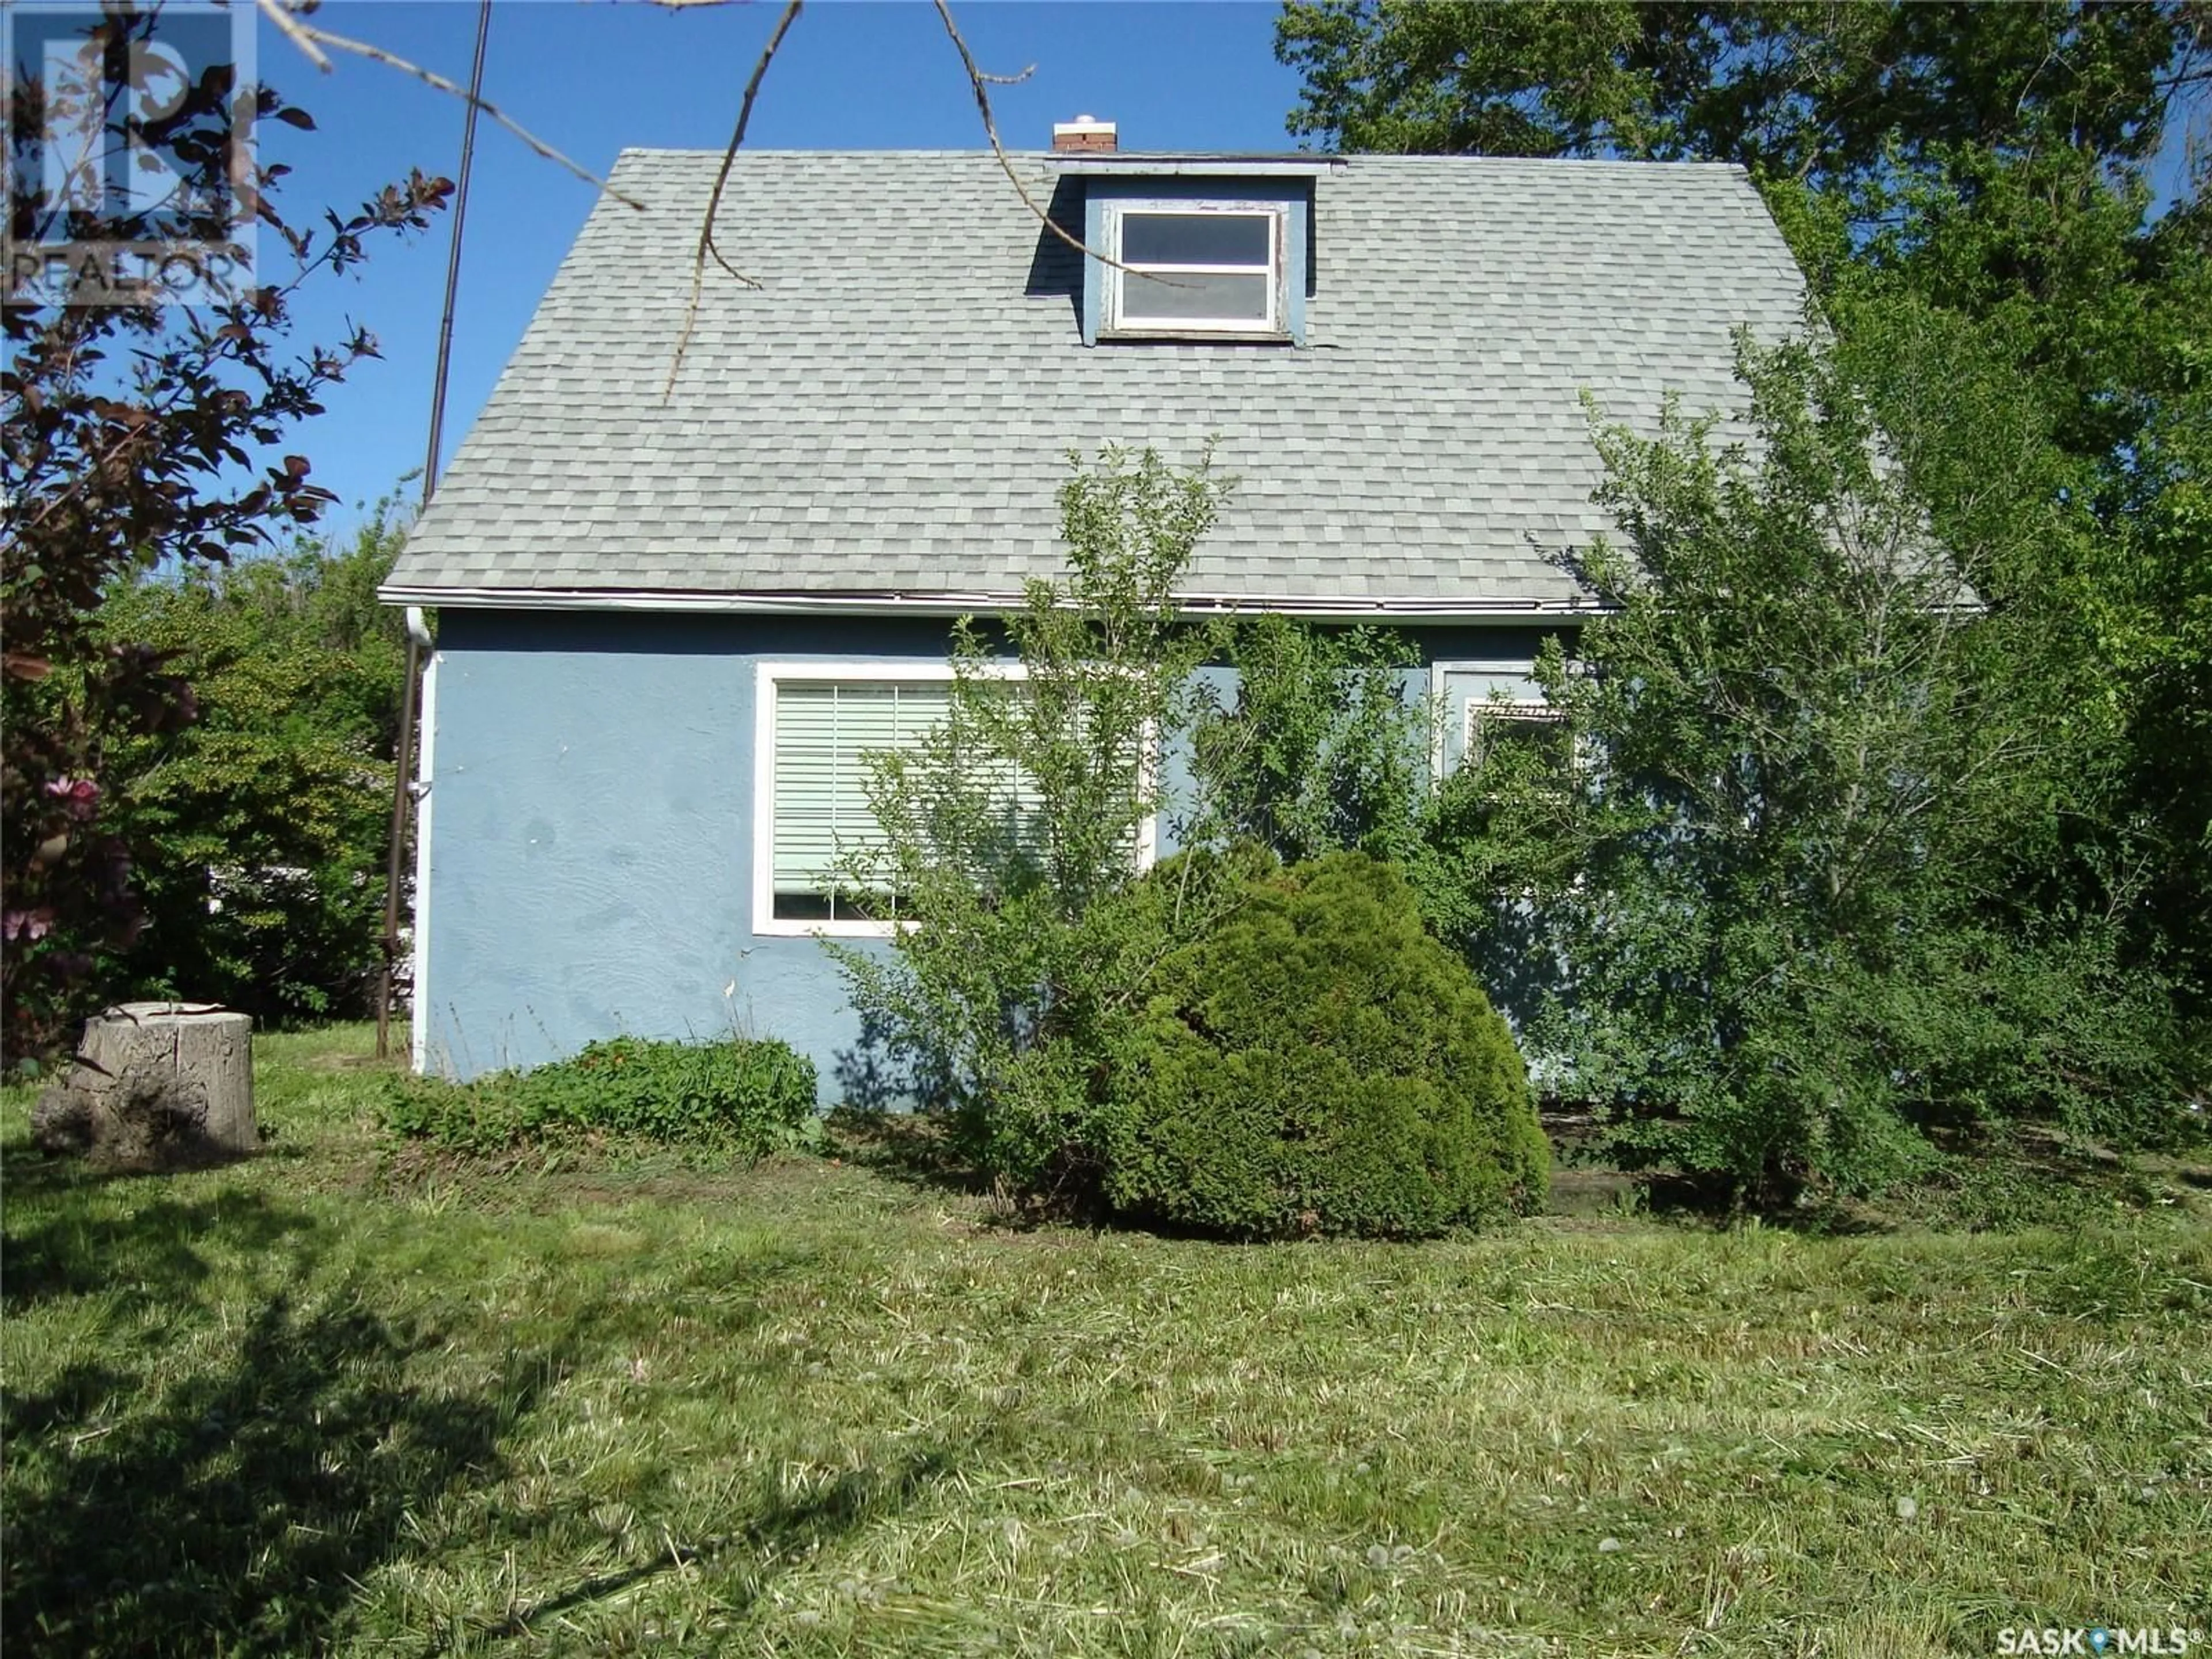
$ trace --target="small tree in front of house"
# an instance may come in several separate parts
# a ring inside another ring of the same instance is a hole
[[[1174,589],[1226,489],[1208,472],[1110,450],[1069,479],[1060,495],[1066,576],[1031,584],[1000,641],[966,623],[956,631],[949,715],[914,748],[872,755],[869,798],[881,837],[845,851],[838,879],[848,902],[901,920],[887,954],[830,944],[898,1090],[947,1110],[961,1150],[1013,1197],[1056,1208],[1092,1207],[1243,1237],[1322,1231],[1418,1237],[1528,1205],[1543,1192],[1544,1151],[1512,1039],[1464,968],[1422,932],[1411,892],[1394,867],[1354,854],[1285,870],[1277,851],[1317,852],[1411,823],[1425,726],[1373,638],[1335,642],[1282,623],[1233,632],[1179,617]],[[1218,1103],[1195,1081],[1224,1066],[1281,1085],[1240,1098],[1235,1144],[1213,1145],[1202,1124]],[[1219,708],[1196,671],[1223,658],[1252,676],[1234,708]],[[1164,811],[1191,848],[1140,873],[1142,842]],[[1192,793],[1169,800],[1160,757],[1190,752]]]
[[[963,1149],[982,1168],[1024,1194],[1081,1200],[1097,1188],[1092,1079],[1118,1018],[1135,1006],[1167,945],[1203,917],[1221,886],[1206,860],[1188,860],[1164,907],[1131,900],[1141,842],[1165,804],[1153,747],[1189,722],[1194,672],[1213,649],[1213,635],[1179,620],[1174,590],[1230,488],[1206,462],[1179,471],[1154,453],[1109,450],[1077,468],[1059,493],[1067,573],[1057,580],[1033,579],[999,635],[964,619],[955,631],[949,717],[915,748],[872,755],[868,796],[882,838],[842,852],[837,881],[857,902],[894,913],[902,922],[888,957],[831,944],[893,1089],[946,1110]]]

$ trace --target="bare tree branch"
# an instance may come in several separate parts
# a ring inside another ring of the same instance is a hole
[[[737,153],[743,143],[757,94],[775,55],[803,9],[803,0],[788,0],[744,88],[739,111],[706,207],[696,252],[691,287],[684,319],[663,390],[663,403],[668,399],[696,325],[702,291],[706,262],[710,255],[725,271],[747,287],[759,289],[761,283],[732,265],[714,242],[715,224]],[[701,3],[703,0],[677,0],[677,3]]]
[[[668,399],[696,327],[708,257],[745,286],[758,289],[760,282],[732,266],[714,241],[715,223],[738,150],[742,145],[754,103],[763,78],[787,30],[802,9],[803,0],[789,0],[747,82],[736,124],[709,198],[695,257],[692,288],[662,396]],[[1037,202],[1006,149],[998,132],[988,91],[989,85],[1018,84],[1034,72],[1034,64],[1010,76],[981,70],[955,22],[946,0],[934,0],[935,9],[967,74],[992,154],[1025,207],[1048,231],[1076,252],[1119,270],[1129,269],[1120,261],[1091,246],[1053,219],[1048,209]],[[718,3],[720,0],[655,0],[658,4],[679,7]]]
[[[310,37],[307,30],[281,0],[258,0],[258,9],[308,59],[318,70],[326,74],[332,71],[332,61]]]
[[[541,156],[556,163],[578,178],[604,190],[633,209],[643,210],[646,204],[620,191],[562,154],[507,116],[495,105],[437,73],[375,46],[337,34],[301,20],[307,0],[261,0],[264,11],[284,20],[279,26],[319,67],[328,70],[331,63],[316,48],[327,47],[357,55],[413,75],[428,84],[471,104],[515,136]]]
[[[1121,262],[1093,248],[1052,219],[1048,210],[1036,202],[1016,169],[998,134],[988,92],[988,84],[1017,84],[1034,72],[1034,64],[1012,76],[991,75],[981,70],[956,23],[946,0],[933,0],[934,7],[969,77],[984,130],[994,158],[1025,206],[1044,228],[1073,250],[1116,270],[1129,270]]]
[[[380,47],[331,32],[303,21],[319,0],[255,0],[258,6],[318,69],[328,72],[332,64],[325,47],[354,54],[395,68],[476,106],[543,156],[640,211],[645,205],[561,153],[487,100],[437,73]],[[747,288],[759,289],[760,281],[735,267],[723,253],[715,238],[716,219],[764,76],[789,29],[803,9],[803,0],[788,0],[744,88],[737,119],[709,197],[696,252],[690,295],[664,388],[664,401],[670,396],[696,326],[708,258]],[[933,0],[935,9],[968,77],[993,156],[1026,209],[1047,231],[1077,253],[1121,271],[1131,267],[1088,244],[1055,221],[1017,169],[997,131],[989,91],[991,85],[1018,84],[1035,72],[1033,64],[1012,76],[987,72],[978,65],[945,0]],[[723,5],[729,0],[651,0],[665,9],[682,9]]]

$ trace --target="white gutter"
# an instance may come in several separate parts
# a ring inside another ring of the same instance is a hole
[[[385,603],[530,611],[655,612],[738,615],[942,616],[1006,613],[1024,608],[1025,598],[1015,592],[784,592],[471,587],[432,588],[387,584],[378,594]],[[1279,614],[1319,621],[1433,623],[1539,623],[1594,617],[1609,608],[1584,598],[1550,600],[1529,598],[1384,599],[1328,595],[1269,597],[1189,592],[1181,597],[1182,609],[1188,615]]]

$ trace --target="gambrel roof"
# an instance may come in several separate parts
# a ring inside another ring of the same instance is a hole
[[[602,197],[390,578],[386,598],[439,604],[975,605],[1060,568],[1055,496],[1073,450],[1149,444],[1184,462],[1212,435],[1237,491],[1189,574],[1192,595],[1318,611],[1502,614],[1571,605],[1574,585],[1542,556],[1604,527],[1589,497],[1599,471],[1579,394],[1641,422],[1672,390],[1692,409],[1737,406],[1731,334],[1741,325],[1771,338],[1802,326],[1802,278],[1744,172],[1730,166],[1357,155],[1314,171],[1306,344],[1082,343],[1079,256],[1042,230],[988,152],[750,152],[736,158],[718,241],[757,289],[709,267],[691,339],[670,385],[701,217],[720,155],[632,149],[613,179],[646,212]],[[1081,234],[1074,157],[1015,156],[1035,196]]]

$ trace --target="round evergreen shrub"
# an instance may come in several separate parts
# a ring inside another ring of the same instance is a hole
[[[1138,1027],[1117,1059],[1106,1179],[1109,1201],[1126,1214],[1248,1238],[1327,1233],[1417,1237],[1541,1202],[1549,1158],[1512,1036],[1462,962],[1423,930],[1413,892],[1395,866],[1347,852],[1255,878],[1224,924],[1167,957]]]

